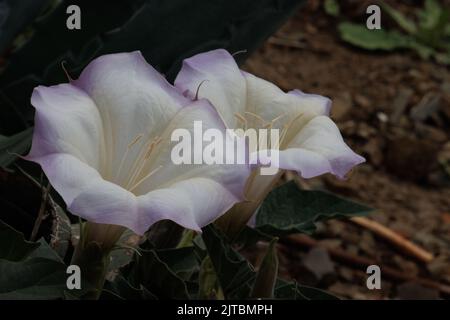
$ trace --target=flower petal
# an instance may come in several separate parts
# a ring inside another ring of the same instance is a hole
[[[111,161],[106,178],[111,181],[119,182],[128,174],[133,164],[132,160],[136,158],[146,142],[154,139],[157,134],[162,131],[177,111],[191,102],[176,89],[166,81],[164,77],[148,64],[140,53],[136,52],[105,55],[96,59],[85,68],[78,80],[72,82],[89,94],[97,106],[103,119],[108,156]],[[141,137],[138,145],[128,150],[129,145],[139,137]],[[122,161],[126,152],[127,154],[126,161]]]
[[[88,186],[94,181],[101,179],[100,175],[96,170],[73,155],[65,153],[52,153],[44,156],[31,159],[40,164],[51,184],[63,198],[67,206],[70,206],[73,200]]]
[[[245,163],[239,164],[227,164],[224,158],[228,152],[236,154],[236,146],[223,143],[223,150],[218,150],[223,156],[223,164],[207,164],[201,159],[202,163],[198,164],[194,164],[192,159],[191,164],[175,164],[172,158],[172,150],[180,141],[171,141],[171,137],[174,130],[185,130],[192,138],[190,144],[191,148],[191,152],[195,152],[196,144],[199,143],[198,150],[202,155],[209,142],[195,141],[195,139],[203,139],[204,136],[196,137],[198,130],[196,131],[194,122],[201,125],[201,134],[205,133],[208,129],[214,129],[220,133],[226,139],[227,132],[224,124],[214,107],[207,101],[203,99],[195,102],[179,111],[161,135],[162,141],[154,152],[155,156],[150,159],[150,163],[144,168],[142,176],[154,171],[149,179],[142,183],[133,192],[139,196],[155,189],[168,186],[184,179],[196,178],[200,177],[210,179],[220,183],[237,196],[241,195],[245,185],[245,180],[251,171]]]
[[[249,73],[243,72],[247,83],[247,104],[246,111],[258,115],[267,122],[277,119],[273,124],[273,128],[281,129],[286,123],[300,115],[306,115],[310,118],[319,115],[328,115],[331,107],[331,100],[323,96],[312,94],[306,94],[298,90],[294,90],[286,93],[272,83],[257,77]],[[250,127],[257,128],[263,127],[257,121],[250,124]]]
[[[224,213],[240,200],[231,192],[221,184],[211,179],[203,178],[193,178],[178,182],[168,188],[159,189],[142,196],[138,197],[141,226],[149,225],[159,220],[165,219],[169,219],[187,228],[198,231],[203,227],[217,219],[220,215]],[[142,228],[138,225],[137,228]]]
[[[49,87],[40,86],[34,89],[31,100],[32,105],[36,108],[34,133],[31,151],[26,158],[30,160],[55,153],[67,153],[72,155],[94,168],[98,169],[101,163],[104,159],[100,147],[103,142],[103,131],[101,119],[98,111],[94,103],[85,92],[70,84],[63,84]]]
[[[308,122],[290,143],[287,149],[280,151],[280,168],[285,169],[298,171],[304,178],[311,178],[329,172],[341,178],[343,178],[350,169],[358,164],[362,163],[366,160],[352,151],[345,143],[337,127],[331,119],[325,116],[318,116]]]
[[[235,113],[244,113],[246,102],[246,83],[233,57],[225,49],[219,49],[196,55],[183,61],[182,67],[175,81],[175,86],[179,88],[193,99],[196,95],[200,98],[205,98],[209,100],[223,118],[226,124],[230,128],[236,128],[236,122]]]
[[[140,219],[137,198],[130,192],[115,184],[102,179],[95,179],[81,191],[68,207],[71,212],[89,221],[98,223],[120,225],[128,228],[141,235],[148,229],[150,225],[142,225]]]
[[[198,230],[224,213],[235,203],[242,200],[247,177],[251,172],[246,164],[174,164],[172,157],[172,149],[179,141],[170,141],[173,130],[179,129],[186,130],[192,138],[190,143],[191,151],[195,151],[195,144],[200,141],[194,141],[196,133],[194,121],[201,121],[202,129],[201,133],[205,133],[209,129],[214,129],[221,133],[225,140],[226,129],[216,110],[205,100],[199,100],[179,111],[166,129],[162,136],[163,140],[155,151],[155,157],[151,159],[151,164],[144,171],[149,172],[156,172],[134,189],[133,193],[139,196],[141,224],[146,225],[160,219],[170,219],[185,227]],[[231,149],[236,153],[236,147],[225,143],[223,147],[223,153],[218,149],[219,154],[225,155]],[[208,143],[204,143],[198,150],[203,153]]]

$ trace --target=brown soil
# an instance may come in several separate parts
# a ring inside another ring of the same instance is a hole
[[[352,148],[367,159],[367,163],[360,166],[342,182],[331,176],[326,176],[306,182],[313,187],[325,187],[337,193],[360,201],[378,209],[371,217],[434,254],[436,258],[427,265],[416,261],[372,233],[347,221],[333,221],[322,224],[314,237],[328,245],[342,249],[353,255],[373,259],[382,266],[388,266],[400,271],[432,280],[443,285],[450,285],[450,180],[448,170],[450,159],[449,127],[450,121],[450,73],[447,67],[428,61],[423,61],[412,52],[385,53],[362,51],[340,41],[336,26],[339,21],[364,17],[363,1],[343,1],[344,15],[336,19],[325,14],[319,1],[310,1],[274,36],[248,60],[244,69],[273,82],[285,90],[298,88],[306,92],[325,95],[333,100],[332,118],[336,121],[345,139]],[[281,255],[282,269],[287,277],[293,277],[303,283],[317,285],[345,298],[428,298],[449,297],[443,293],[416,283],[382,278],[382,290],[367,290],[365,269],[325,259],[315,259],[316,252],[306,249]],[[308,273],[308,265],[331,266],[331,272],[319,275]],[[414,9],[410,6],[398,7],[406,12]]]

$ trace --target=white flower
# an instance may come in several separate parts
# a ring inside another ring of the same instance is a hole
[[[61,195],[72,213],[96,223],[124,226],[142,235],[153,223],[163,219],[170,219],[187,228],[197,230],[213,221],[231,207],[235,202],[240,201],[248,171],[247,166],[201,165],[174,165],[170,158],[172,144],[170,137],[173,130],[181,127],[192,131],[194,120],[202,121],[205,127],[226,129],[214,108],[205,100],[193,101],[185,97],[148,64],[139,52],[106,55],[98,58],[86,67],[79,79],[66,84],[48,87],[39,86],[34,90],[31,101],[36,110],[32,148],[27,158],[40,164],[53,186]]]
[[[234,59],[226,50],[220,49],[196,55],[183,61],[182,68],[175,81],[175,86],[179,88],[188,96],[198,95],[198,97],[208,99],[218,111],[224,120],[228,128],[271,128],[280,130],[279,155],[279,169],[296,170],[303,178],[311,178],[326,173],[332,173],[342,179],[352,167],[365,161],[362,157],[354,153],[345,143],[337,127],[329,117],[331,102],[328,98],[295,90],[285,93],[273,84],[239,69]],[[246,222],[276,181],[279,176],[261,176],[256,169],[248,179],[246,191],[246,198],[251,202],[240,204],[240,208],[247,212],[238,212],[234,215],[234,219],[240,219]]]

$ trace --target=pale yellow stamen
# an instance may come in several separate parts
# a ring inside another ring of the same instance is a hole
[[[142,150],[145,150],[143,154],[141,153],[133,166],[132,170],[131,171],[131,176],[128,183],[127,182],[126,188],[128,189],[129,186],[132,185],[139,176],[144,168],[148,161],[148,160],[158,144],[162,141],[161,137],[157,136],[146,146],[148,147]]]
[[[119,165],[119,167],[115,176],[115,180],[116,179],[119,177],[124,164],[127,157],[131,148],[143,137],[143,134],[139,134],[128,144],[126,150],[123,155]]]
[[[257,114],[256,114],[252,112],[246,111],[243,113],[250,115],[254,117],[258,120],[260,121],[262,126],[266,125],[267,121],[265,121],[262,117]]]
[[[238,113],[235,113],[234,115],[237,119],[238,120],[242,123],[245,131],[247,128],[247,119],[245,117]]]
[[[156,168],[149,173],[144,177],[141,179],[136,183],[129,189],[130,192],[137,188],[139,186],[146,180],[155,173],[163,167],[161,164],[160,166]]]
[[[293,123],[304,116],[304,115],[305,114],[301,113],[299,114],[286,124],[284,126],[280,136],[280,143],[283,141],[292,125],[295,124]]]

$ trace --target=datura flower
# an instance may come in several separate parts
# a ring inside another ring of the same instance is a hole
[[[254,129],[265,128],[278,129],[279,135],[279,168],[296,171],[304,178],[311,178],[329,172],[342,179],[353,166],[364,162],[364,158],[354,153],[345,143],[337,127],[329,117],[331,102],[328,98],[295,90],[286,93],[271,83],[239,69],[234,59],[226,50],[220,49],[196,55],[183,61],[182,68],[175,81],[175,86],[179,88],[188,96],[195,96],[208,99],[218,111],[229,128]],[[260,175],[256,168],[248,178],[245,194],[247,201],[236,206],[224,218],[228,216],[227,222],[231,228],[242,228],[242,224],[247,222],[280,176],[281,169],[277,175]]]
[[[171,141],[172,130],[182,128],[192,132],[194,121],[201,121],[204,127],[225,130],[224,124],[216,110],[204,99],[193,100],[186,97],[145,61],[140,52],[107,55],[97,58],[86,67],[77,80],[72,80],[68,83],[48,87],[40,86],[34,89],[31,101],[36,110],[32,147],[27,159],[39,163],[52,185],[59,193],[72,213],[94,223],[122,226],[142,235],[151,225],[160,220],[169,219],[184,227],[198,231],[224,213],[235,203],[242,200],[242,195],[248,170],[246,166],[216,165],[175,165],[171,160],[171,151],[175,143]]]

